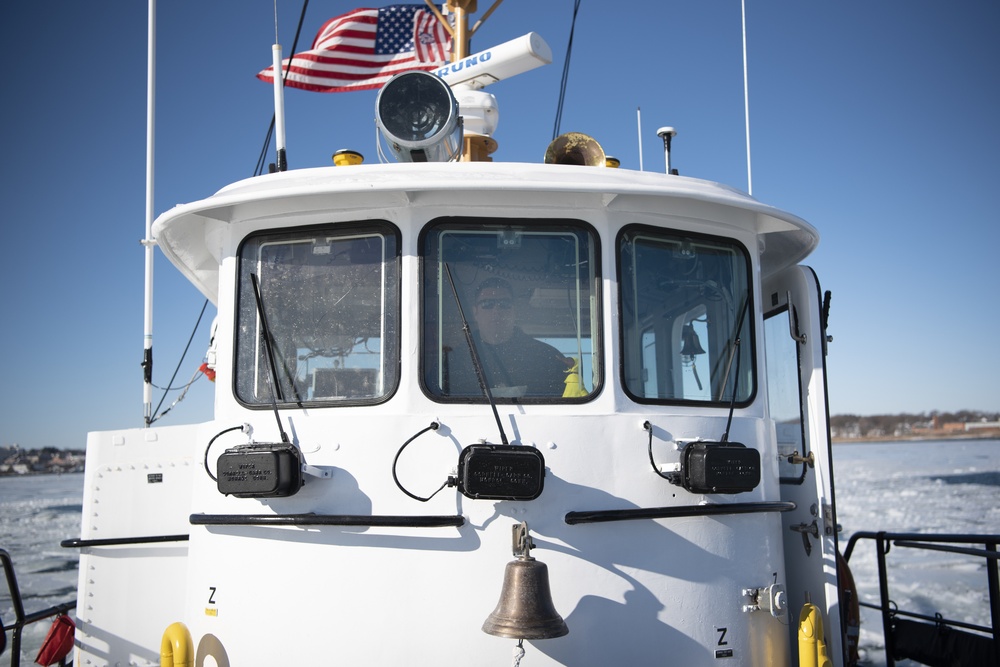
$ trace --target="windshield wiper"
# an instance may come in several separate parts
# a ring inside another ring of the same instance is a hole
[[[730,404],[728,419],[725,431],[720,440],[727,443],[731,425],[738,391],[741,355],[740,350],[741,339],[740,334],[748,309],[750,295],[748,291],[733,334],[733,339],[732,352],[728,361],[725,375],[721,387],[721,392],[724,392],[732,365],[735,357],[735,367],[734,384]]]
[[[268,359],[268,372],[267,377],[272,407],[282,442],[289,443],[289,439],[282,426],[277,406],[276,396],[283,399],[280,386],[278,382],[273,350],[271,333],[266,318],[260,291],[258,279],[256,273],[250,273],[258,315],[260,319],[266,354]]]
[[[508,440],[501,422],[494,398],[486,380],[482,364],[475,345],[470,326],[464,312],[448,263],[444,263],[445,270],[462,322],[462,326],[478,381],[490,405],[498,427],[502,444],[509,445]]]

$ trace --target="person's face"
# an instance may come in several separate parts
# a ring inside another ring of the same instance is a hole
[[[482,291],[477,299],[474,310],[474,315],[482,340],[490,344],[497,344],[505,342],[512,337],[514,328],[513,313],[513,299],[510,292],[502,288],[487,288]]]

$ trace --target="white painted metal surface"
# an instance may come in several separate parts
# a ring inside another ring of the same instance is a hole
[[[761,279],[800,261],[817,243],[816,231],[802,221],[723,186],[693,179],[619,170],[548,165],[444,164],[342,167],[273,174],[237,183],[200,202],[179,206],[160,217],[154,228],[161,250],[218,307],[216,413],[213,422],[181,429],[91,435],[85,515],[128,511],[98,532],[85,517],[83,537],[122,532],[133,535],[189,533],[191,541],[170,546],[94,547],[85,553],[80,595],[85,634],[77,664],[156,664],[159,634],[171,620],[187,624],[201,664],[247,665],[352,663],[373,665],[509,664],[516,641],[485,635],[480,628],[498,601],[513,525],[526,520],[536,545],[531,555],[548,566],[553,602],[570,629],[569,636],[527,642],[524,665],[678,664],[789,665],[799,600],[772,612],[755,609],[750,591],[787,586],[786,542],[802,543],[767,504],[781,502],[776,429],[766,405]],[[499,403],[498,414],[512,444],[539,449],[545,460],[544,492],[534,501],[471,499],[449,487],[424,504],[407,496],[393,483],[392,464],[402,443],[434,420],[441,427],[416,439],[400,457],[399,472],[408,488],[427,494],[453,471],[464,446],[499,440],[489,405],[435,400],[421,384],[424,264],[421,235],[434,220],[456,216],[530,222],[557,218],[583,222],[599,240],[599,346],[593,351],[604,377],[585,402]],[[249,407],[234,394],[239,248],[249,233],[352,223],[384,220],[400,232],[399,386],[384,400],[371,403],[280,408],[280,421],[307,464],[332,473],[328,479],[307,476],[304,487],[291,497],[254,499],[221,495],[208,473],[223,450],[249,441],[238,429],[211,440],[225,429],[251,424],[253,442],[280,442],[277,424],[267,404]],[[734,410],[729,438],[760,452],[761,483],[741,494],[695,494],[658,476],[650,464],[646,421],[652,426],[652,451],[662,470],[676,467],[686,442],[719,439],[727,427],[728,403],[639,402],[623,387],[619,233],[631,225],[730,240],[746,250],[751,281],[750,338],[758,376],[756,395]],[[202,525],[204,515],[311,515],[462,517],[461,527],[411,527]],[[568,524],[569,512],[670,508],[687,516]],[[158,486],[121,467],[183,469],[175,483]],[[740,514],[699,514],[715,503],[758,507]],[[106,590],[86,569],[115,570]]]

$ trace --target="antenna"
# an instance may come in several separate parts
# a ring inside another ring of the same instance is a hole
[[[155,62],[156,0],[148,0],[147,77],[147,124],[146,197],[145,237],[142,242],[145,251],[144,312],[144,350],[142,363],[144,386],[143,396],[144,408],[144,426],[149,427],[152,419],[152,324],[153,268],[155,241],[152,236],[152,227],[154,212],[153,202],[155,121]]]
[[[272,47],[272,73],[275,111],[274,116],[276,148],[276,170],[280,172],[287,170],[283,90],[285,75],[282,64],[282,51],[278,39],[278,21],[277,0],[274,0],[274,9],[275,42]]]
[[[673,127],[667,126],[658,129],[657,134],[663,140],[665,156],[665,173],[669,175],[675,175],[678,173],[676,169],[672,169],[671,164],[671,145],[672,139],[677,133]]]
[[[284,114],[283,87],[284,80],[282,62],[282,52],[280,44],[276,43],[272,45],[273,67],[273,77],[275,116],[275,129],[277,161],[277,171],[287,171],[285,128]]]
[[[638,138],[639,160],[639,171],[643,171],[642,137],[641,118],[641,109],[637,105],[637,126]]]
[[[743,58],[744,91],[746,138],[747,162],[748,194],[752,195],[751,153],[750,150],[750,130],[749,107],[748,80],[747,57],[746,18],[745,4],[745,0],[741,0],[742,20]]]

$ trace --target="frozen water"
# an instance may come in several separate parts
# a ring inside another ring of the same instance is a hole
[[[930,533],[1000,533],[1000,440],[953,440],[947,441],[841,444],[833,446],[838,520],[843,529],[840,540],[842,548],[853,533],[863,531]],[[990,623],[986,568],[981,558],[895,547],[888,554],[890,597],[900,608],[931,616],[938,612],[947,618],[989,627]],[[871,541],[861,540],[849,562],[862,600],[879,603],[876,555]],[[885,665],[884,644],[880,613],[862,608],[861,648],[866,665]],[[914,665],[909,661],[899,661],[897,665]]]
[[[15,476],[0,477],[0,547],[6,550],[12,559],[25,613],[29,614],[76,599],[78,551],[59,547],[61,540],[79,537],[83,494],[83,474]],[[21,664],[32,664],[50,625],[46,620],[25,627],[22,637]],[[0,577],[0,617],[6,626],[14,621],[13,606],[5,578]],[[6,652],[0,659],[5,663],[11,657]]]

